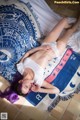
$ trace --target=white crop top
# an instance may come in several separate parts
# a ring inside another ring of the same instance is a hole
[[[20,74],[23,75],[25,68],[31,68],[33,71],[35,76],[34,77],[34,83],[37,85],[42,86],[42,84],[44,80],[43,76],[44,72],[44,70],[41,66],[31,59],[30,58],[26,58],[24,62],[22,64],[22,62],[18,64],[17,65],[17,69]]]

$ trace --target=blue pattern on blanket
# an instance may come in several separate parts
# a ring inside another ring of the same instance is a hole
[[[67,96],[67,93],[65,88],[67,87],[68,89],[68,94],[71,94],[71,92],[75,92],[75,91],[77,87],[79,83],[80,85],[80,55],[75,53],[76,52],[73,52],[69,59],[63,68],[51,84],[52,84],[59,88],[61,93],[60,96]],[[32,92],[30,93],[26,96],[26,99],[35,106],[37,105],[42,101],[44,101],[45,103],[46,99],[53,99],[53,103],[55,103],[54,100],[56,96],[57,95],[51,94],[47,95],[46,93],[36,93]],[[52,104],[52,107],[50,104],[49,109],[53,108],[54,104]],[[75,81],[74,77],[77,76],[76,78],[78,79]],[[46,98],[45,101],[42,99]]]
[[[15,67],[15,63],[18,62],[25,52],[34,47],[39,45],[38,44],[37,39],[38,39],[37,30],[38,28],[37,23],[34,16],[32,10],[31,12],[31,7],[29,3],[27,3],[23,8],[23,3],[19,2],[17,3],[21,5],[21,8],[17,6],[17,5],[14,0],[14,4],[9,5],[1,5],[0,8],[0,74],[4,77],[9,80],[13,80],[12,79],[16,71]],[[25,8],[25,7],[27,8],[27,12]],[[26,12],[24,12],[25,9]],[[10,4],[10,0],[9,3]],[[36,25],[35,23],[36,21]],[[8,0],[7,1],[8,3]]]

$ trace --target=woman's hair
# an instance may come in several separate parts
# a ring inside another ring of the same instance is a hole
[[[12,82],[11,88],[14,92],[18,94],[18,95],[25,96],[25,94],[23,94],[21,90],[22,84],[17,81],[13,83]]]
[[[0,91],[0,96],[1,98],[5,98],[11,102],[12,103],[13,103],[19,99],[18,95],[24,96],[26,95],[21,92],[21,88],[22,84],[18,83],[20,82],[18,81],[24,77],[22,76],[17,72],[14,77],[12,84],[11,82],[11,86],[7,87],[9,88],[6,88],[4,92]]]
[[[15,77],[14,75],[13,82],[11,84],[11,88],[14,92],[18,94],[18,95],[25,96],[21,91],[21,86],[22,86],[19,82],[20,79],[23,79],[23,76],[18,72],[16,72]]]

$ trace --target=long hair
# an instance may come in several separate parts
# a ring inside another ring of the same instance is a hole
[[[19,80],[23,78],[23,76],[22,76],[17,72],[14,77],[13,82],[12,82],[10,87],[6,88],[4,92],[0,91],[0,96],[1,98],[5,98],[12,103],[13,103],[19,99],[18,96],[19,95],[24,96],[26,95],[22,94],[21,89],[21,84],[18,83]]]
[[[18,82],[20,81],[19,80],[23,78],[23,76],[17,72],[15,75],[15,76],[12,83],[11,84],[11,88],[14,92],[18,94],[18,95],[25,96],[21,91],[22,84]]]
[[[12,83],[11,88],[14,92],[18,94],[19,95],[24,96],[26,95],[22,93],[21,90],[22,84],[20,82],[19,84],[17,80],[16,82]]]

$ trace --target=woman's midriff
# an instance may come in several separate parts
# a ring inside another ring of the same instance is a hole
[[[39,51],[38,51],[30,56],[29,58],[30,58],[36,62],[38,64],[44,68],[45,68],[48,63],[48,61],[52,59],[53,57],[54,52],[53,54],[51,50],[41,50]]]

